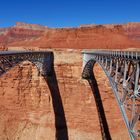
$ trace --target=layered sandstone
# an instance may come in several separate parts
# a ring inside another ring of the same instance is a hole
[[[16,47],[19,46],[33,47],[44,48],[73,48],[96,49],[100,48],[109,49],[118,48],[116,49],[133,48],[139,48],[140,42],[140,23],[134,23],[118,24],[96,25],[82,25],[76,28],[49,28],[45,26],[33,24],[30,24],[19,22],[14,26],[9,28],[4,29],[0,29],[0,42],[6,44],[6,46]]]
[[[116,49],[133,48],[137,48],[139,43],[129,39],[128,37],[120,33],[118,33],[118,29],[116,32],[116,29],[112,30],[113,29],[107,29],[106,27],[102,26],[98,26],[96,27],[91,28],[89,27],[71,28],[65,29],[50,29],[41,37],[35,40],[29,41],[21,41],[17,42],[17,41],[10,44],[8,45],[13,46],[29,46],[27,47],[33,46],[43,48],[80,48],[85,49],[83,48],[96,49],[101,49],[99,48],[109,49],[118,48]]]
[[[108,29],[112,29],[110,30],[115,31],[122,34],[127,36],[128,38],[136,41],[140,41],[140,23],[138,22],[127,22],[129,23],[119,24],[104,24],[99,26],[103,26],[107,28]],[[84,25],[80,25],[80,27],[86,27],[95,28],[99,25],[93,24],[86,24]]]
[[[46,26],[41,25],[37,24],[32,24],[21,22],[16,22],[16,23],[15,27],[18,28],[26,29],[39,30],[45,30],[49,28]]]
[[[2,43],[6,45],[7,47],[8,45],[8,44],[12,42],[17,41],[17,42],[22,40],[23,41],[29,40],[33,40],[41,36],[43,36],[44,32],[48,29],[48,27],[36,24],[30,24],[19,22],[17,22],[15,26],[7,28],[1,28],[0,31],[0,43]]]

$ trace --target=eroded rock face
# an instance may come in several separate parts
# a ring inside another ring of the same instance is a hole
[[[134,40],[139,41],[140,41],[140,23],[129,23],[125,25],[124,24],[124,28],[126,32],[126,35],[128,35],[128,37]]]
[[[110,29],[112,29],[116,26],[122,27],[121,28],[121,30],[122,28],[125,35],[126,35],[131,39],[135,40],[136,41],[140,41],[140,23],[138,22],[129,22],[131,23],[119,24],[120,25],[116,24],[111,24],[103,25]]]
[[[140,42],[136,42],[133,40],[129,39],[126,35],[119,33],[116,30],[108,29],[105,27],[99,26],[95,27],[82,27],[78,28],[58,29],[49,29],[46,33],[45,31],[44,36],[42,36],[39,38],[34,40],[24,41],[16,41],[12,43],[8,44],[12,47],[15,46],[24,46],[28,47],[32,46],[42,48],[73,48],[77,49],[79,48],[86,49],[84,48],[95,49],[116,49],[133,48],[137,48],[139,43]]]
[[[12,27],[10,28],[6,31],[7,32],[1,33],[0,38],[0,43],[2,43],[8,46],[9,43],[15,41],[15,40],[18,41],[24,40],[24,41],[37,38],[43,35],[44,31],[40,30],[25,29],[23,28]]]
[[[39,30],[45,30],[49,27],[41,25],[37,24],[30,24],[22,22],[16,22],[16,23],[15,27],[18,28],[26,29]]]
[[[14,47],[21,46],[31,47],[48,48],[82,48],[87,49],[85,48],[94,49],[114,49],[139,48],[140,42],[140,23],[133,23],[119,24],[97,25],[81,25],[80,27],[70,28],[49,28],[45,26],[34,24],[29,24],[20,22],[16,22],[18,23],[13,27],[0,29],[0,43],[5,43],[7,47],[8,46]]]
[[[53,101],[48,85],[43,77],[39,75],[39,74],[35,66],[28,62],[25,62],[15,67],[8,72],[0,78],[0,139],[5,140],[9,139],[10,140],[55,140],[55,119],[55,115]],[[70,140],[86,140],[101,139],[100,126],[96,107],[95,103],[94,98],[89,85],[87,81],[81,78],[82,66],[82,58],[80,50],[64,49],[54,49],[55,63],[55,72],[56,72],[60,95],[62,102],[68,130],[67,134]],[[109,127],[112,138],[118,140],[128,139],[128,135],[121,115],[115,99],[113,95],[108,81],[104,73],[98,65],[94,66],[94,71],[99,87]],[[57,116],[61,117],[62,113],[60,112]],[[61,127],[60,132],[65,128]]]
[[[2,43],[6,45],[7,47],[9,43],[16,41],[19,42],[17,41],[25,40],[23,41],[28,40],[35,39],[43,35],[44,33],[48,28],[49,27],[39,25],[37,24],[29,24],[21,22],[17,22],[15,26],[7,28],[1,28],[0,31],[0,43]]]

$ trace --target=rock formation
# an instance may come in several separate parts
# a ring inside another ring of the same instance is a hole
[[[37,30],[47,30],[48,28],[49,27],[37,24],[31,24],[20,22],[16,22],[16,23],[15,27],[18,28],[26,29]]]
[[[19,46],[23,46],[27,47],[34,46],[40,48],[85,48],[100,49],[102,48],[107,49],[111,49],[115,48],[119,49],[130,48],[139,48],[140,42],[140,23],[133,23],[119,24],[97,25],[81,25],[80,27],[74,28],[47,28],[49,27],[33,24],[29,24],[18,22],[15,26],[8,28],[4,29],[0,29],[0,42],[2,43],[6,42],[5,44],[9,43],[8,44],[8,46],[14,47]]]

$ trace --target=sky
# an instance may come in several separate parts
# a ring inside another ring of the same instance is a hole
[[[0,27],[6,27],[15,25],[16,21],[31,23],[45,25],[51,27],[73,27],[78,26],[82,24],[100,24],[117,23],[136,22],[140,22],[140,0],[0,0]]]

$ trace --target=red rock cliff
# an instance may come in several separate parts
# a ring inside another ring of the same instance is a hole
[[[115,24],[103,25],[81,25],[80,27],[74,28],[49,28],[44,26],[33,24],[28,24],[19,22],[13,27],[9,28],[5,30],[1,29],[0,32],[0,42],[7,44],[7,46],[23,46],[28,47],[32,46],[44,48],[97,48],[102,48],[111,49],[116,48],[120,49],[129,48],[139,48],[140,42],[140,23]]]
[[[28,40],[37,38],[41,36],[42,36],[46,29],[47,31],[48,27],[43,26],[36,24],[30,24],[19,22],[17,22],[15,26],[7,28],[1,28],[0,31],[0,43],[2,44],[6,44],[8,46],[9,43],[15,41]]]
[[[16,23],[15,27],[18,28],[26,29],[35,30],[47,30],[48,28],[49,27],[37,24],[31,24],[20,22],[16,22]]]

